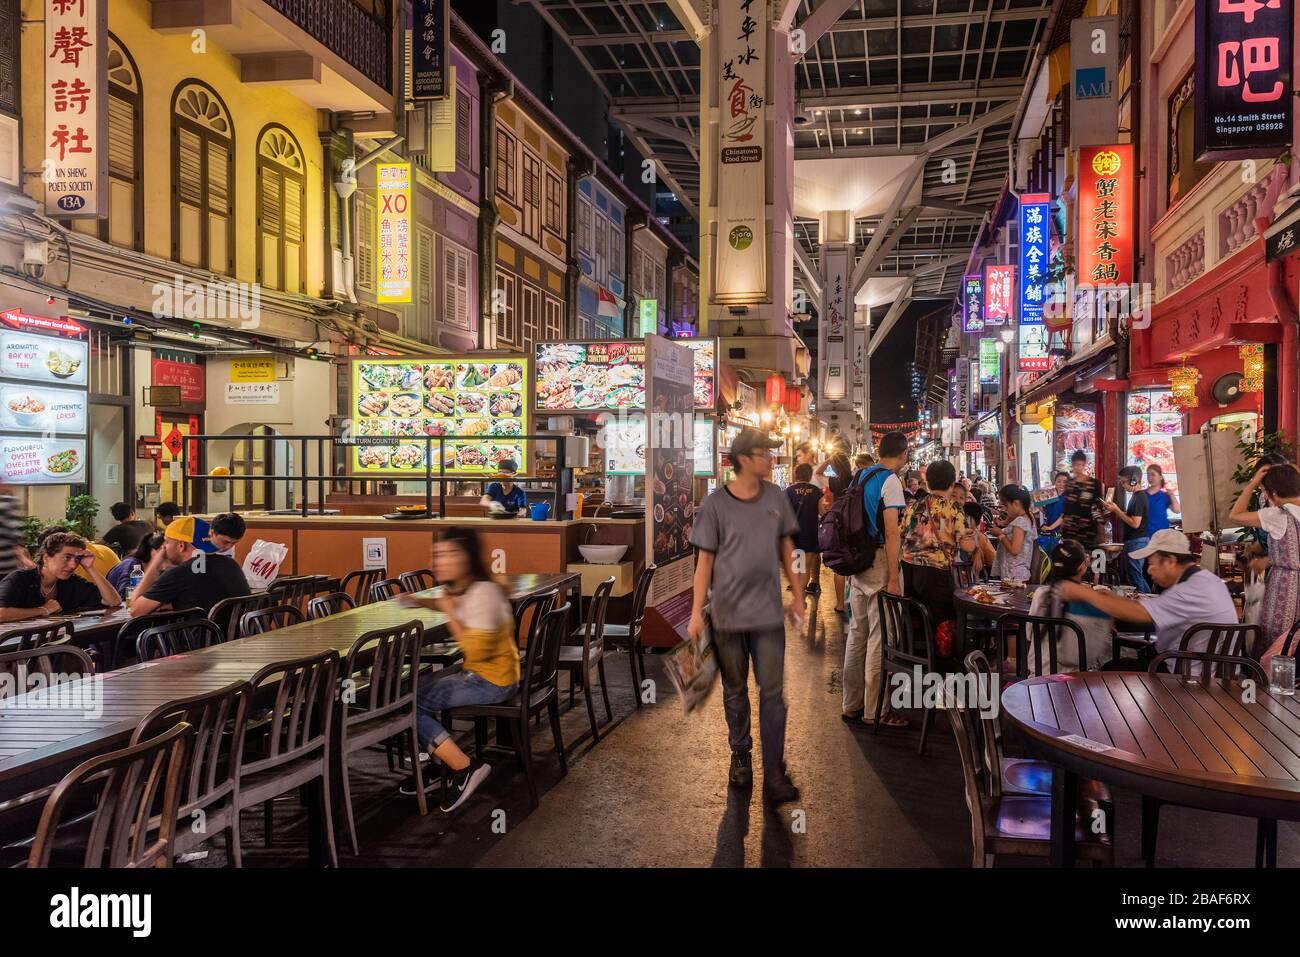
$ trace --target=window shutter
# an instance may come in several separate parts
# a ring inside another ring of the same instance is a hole
[[[134,179],[136,166],[134,129],[135,123],[135,110],[132,102],[119,96],[110,95],[108,99],[109,129],[109,172],[127,179]]]
[[[179,129],[177,133],[178,139],[178,171],[176,188],[179,201],[183,204],[198,207],[201,202],[202,190],[202,165],[201,142],[199,137],[186,129]]]
[[[458,90],[456,102],[457,115],[456,120],[456,160],[458,167],[469,169],[472,164],[472,146],[471,141],[472,125],[471,101],[469,95],[462,95]]]
[[[354,282],[357,287],[368,291],[374,288],[375,279],[374,228],[374,210],[367,200],[359,200],[357,204],[356,231],[357,255]]]

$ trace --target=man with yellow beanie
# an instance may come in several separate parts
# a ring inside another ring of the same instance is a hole
[[[163,546],[155,551],[132,600],[130,610],[133,617],[149,614],[160,608],[182,609],[199,608],[206,613],[218,602],[228,597],[247,596],[250,590],[241,567],[230,555],[218,553],[211,540],[211,527],[203,518],[184,516],[173,521],[165,528]]]

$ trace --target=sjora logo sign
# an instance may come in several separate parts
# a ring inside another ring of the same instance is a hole
[[[754,239],[754,235],[753,231],[750,227],[741,225],[733,228],[729,234],[728,240],[732,248],[738,251],[742,251],[749,248],[752,244]]]
[[[137,938],[148,937],[151,933],[151,894],[84,894],[74,885],[67,894],[55,894],[51,899],[50,926],[56,929],[127,929]]]

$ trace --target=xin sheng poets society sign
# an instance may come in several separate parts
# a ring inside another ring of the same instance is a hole
[[[44,157],[41,174],[45,189],[45,211],[53,218],[97,218],[107,214],[108,136],[108,98],[106,57],[108,0],[45,0],[43,57],[44,79]],[[40,77],[40,71],[24,79]]]

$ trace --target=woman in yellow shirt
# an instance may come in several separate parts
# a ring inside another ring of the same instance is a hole
[[[448,813],[460,806],[489,775],[491,767],[476,757],[467,757],[435,717],[445,709],[462,705],[502,703],[517,694],[520,677],[520,662],[514,634],[514,613],[504,591],[492,580],[485,563],[477,534],[470,528],[450,528],[433,546],[432,570],[446,593],[432,598],[408,599],[413,603],[440,611],[448,617],[448,626],[463,655],[463,670],[423,684],[417,696],[419,745],[451,771],[449,785],[443,789],[441,809]],[[425,783],[426,793],[442,787],[441,779],[433,775]],[[402,787],[403,793],[414,794],[414,777]]]

